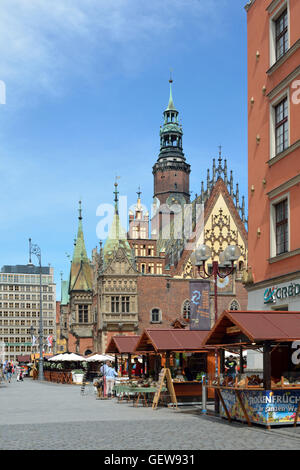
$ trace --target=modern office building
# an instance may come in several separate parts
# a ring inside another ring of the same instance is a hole
[[[27,265],[3,266],[0,273],[0,343],[5,343],[5,359],[16,361],[18,355],[29,354],[33,352],[38,352],[38,345],[32,346],[32,339],[30,331],[31,325],[34,329],[34,336],[38,339],[40,308],[40,268],[30,264]],[[50,267],[42,267],[42,301],[43,331],[45,350],[47,350],[47,337],[56,335],[56,287],[54,283],[54,268]]]
[[[249,209],[248,308],[258,310],[300,310],[300,141],[300,0],[252,0],[246,5],[248,29],[248,135]]]

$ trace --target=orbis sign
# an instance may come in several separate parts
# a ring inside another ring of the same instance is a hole
[[[281,287],[275,287],[267,288],[264,293],[264,303],[267,304],[271,303],[275,303],[279,300],[281,300],[300,295],[300,284],[292,283],[287,286]]]

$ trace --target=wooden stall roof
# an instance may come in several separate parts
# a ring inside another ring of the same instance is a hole
[[[207,346],[215,345],[222,346],[229,344],[234,344],[240,342],[241,344],[258,343],[266,341],[287,342],[291,342],[296,340],[300,340],[300,312],[280,311],[224,311],[213,328],[208,335],[204,344]]]
[[[140,337],[135,335],[129,336],[122,335],[118,336],[113,336],[110,341],[107,347],[105,352],[108,354],[109,353],[120,354],[130,354],[134,353],[135,348]]]
[[[176,352],[193,351],[205,351],[208,349],[204,345],[204,341],[209,332],[210,331],[201,331],[177,329],[145,329],[138,342],[135,350],[137,354],[141,351],[148,352],[161,352],[172,351]]]

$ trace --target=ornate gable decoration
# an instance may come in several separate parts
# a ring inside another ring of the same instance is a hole
[[[246,261],[246,254],[244,245],[239,243],[238,230],[232,230],[231,225],[231,218],[229,215],[225,215],[223,209],[219,208],[218,214],[213,214],[211,217],[211,229],[205,229],[205,243],[209,241],[212,251],[212,257],[214,258],[220,254],[228,245],[237,245],[240,247],[243,259]]]
[[[119,247],[114,253],[112,258],[109,263],[106,267],[103,272],[104,275],[136,275],[137,271],[128,258],[127,254],[123,248]]]

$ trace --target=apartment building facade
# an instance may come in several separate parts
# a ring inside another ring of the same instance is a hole
[[[259,310],[300,310],[300,115],[300,0],[252,0],[246,5],[248,29],[248,161],[249,183],[249,254],[247,287],[248,291],[248,308]]]
[[[38,346],[32,345],[31,327],[33,327],[33,335],[38,339],[40,311],[40,268],[30,264],[26,265],[3,266],[0,273],[0,341],[4,346],[4,353],[5,359],[16,362],[18,355],[25,355],[34,352],[38,352]],[[47,337],[51,336],[55,339],[56,333],[56,286],[54,282],[54,268],[50,267],[42,267],[42,300],[43,330],[44,344],[47,345]]]

